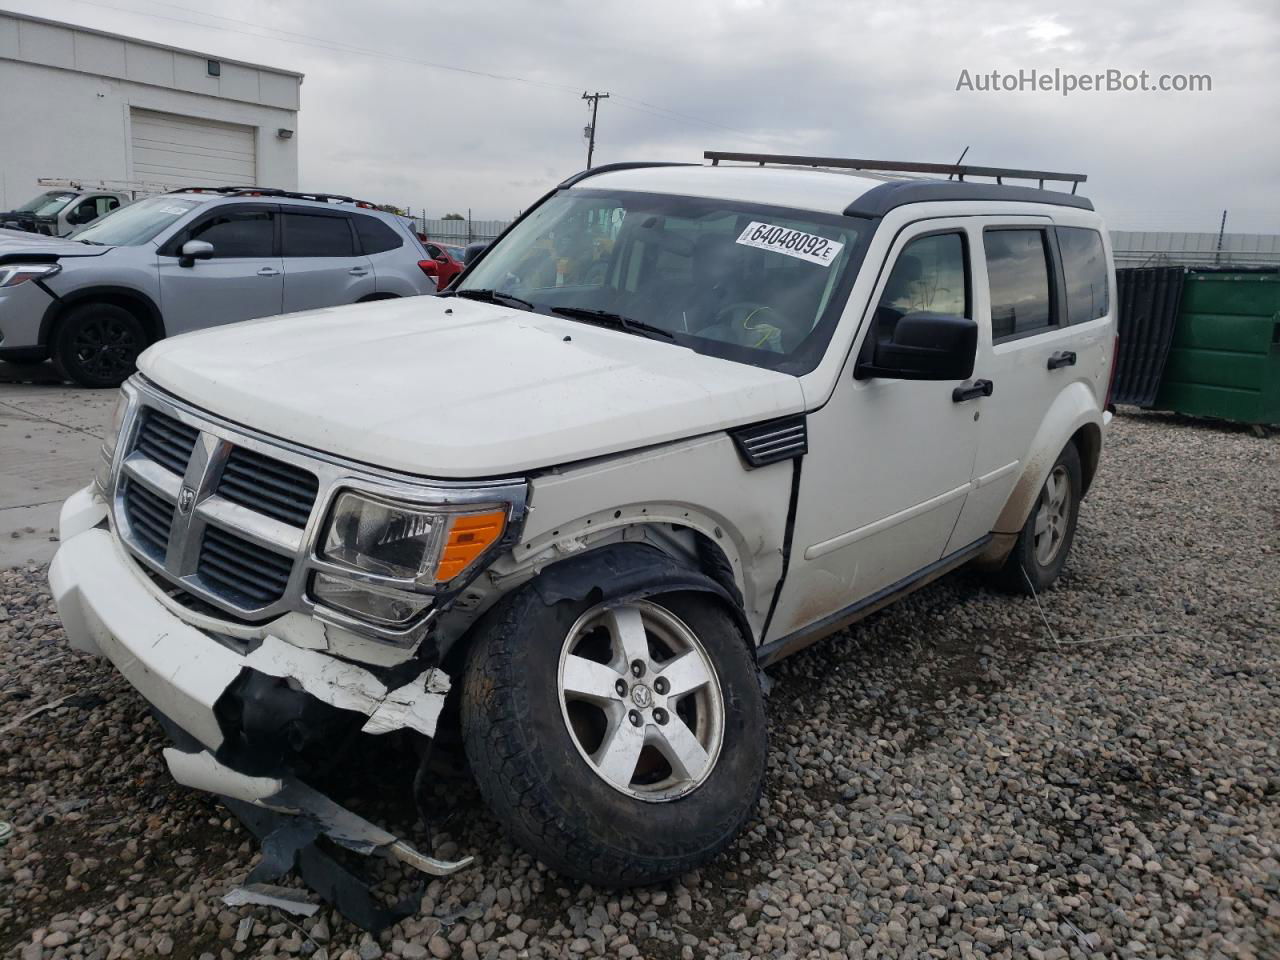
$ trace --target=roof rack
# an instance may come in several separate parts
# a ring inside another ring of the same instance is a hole
[[[1004,178],[1039,181],[1039,189],[1044,189],[1045,181],[1071,183],[1070,194],[1075,194],[1079,184],[1087,180],[1087,176],[1083,174],[952,164],[927,163],[910,161],[891,161],[712,151],[704,151],[704,158],[716,165],[721,161],[752,162],[761,165],[772,164],[902,173],[943,174],[964,182],[966,176],[994,178],[997,184],[1003,184]]]
[[[279,189],[253,186],[190,186],[169,190],[170,194],[189,193],[214,193],[225,196],[248,196],[279,197],[329,203],[327,202],[350,203],[363,208],[376,209],[377,205],[368,201],[358,200],[350,196],[333,194],[296,192]]]

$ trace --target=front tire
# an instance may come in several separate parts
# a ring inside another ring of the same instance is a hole
[[[1045,590],[1058,578],[1064,566],[1074,539],[1083,489],[1081,463],[1075,443],[1069,443],[1060,454],[1045,481],[1011,553],[997,576],[1002,586],[1011,591],[1026,594]]]
[[[478,628],[463,684],[462,725],[467,757],[486,803],[514,840],[557,872],[601,886],[618,887],[654,883],[678,876],[710,860],[733,840],[754,810],[762,788],[766,749],[765,717],[754,661],[734,619],[711,597],[693,592],[668,594],[616,605],[564,600],[549,606],[528,586],[500,603]]]
[[[60,321],[54,335],[52,356],[65,377],[82,386],[93,388],[117,387],[135,371],[137,357],[149,343],[143,324],[134,314],[119,306],[103,303],[90,303],[75,307]]]

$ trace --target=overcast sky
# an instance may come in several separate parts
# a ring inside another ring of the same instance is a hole
[[[643,159],[697,160],[707,148],[952,162],[969,145],[968,163],[1086,172],[1085,192],[1117,229],[1215,230],[1224,207],[1232,232],[1280,232],[1280,2],[1240,0],[1190,5],[1158,0],[1078,0],[1072,4],[859,2],[851,0],[697,0],[497,2],[493,0],[364,0],[360,2],[212,0],[2,0],[10,9],[306,73],[298,127],[301,185],[426,209],[432,217],[470,208],[476,217],[509,217],[585,162],[583,89],[612,92],[600,109],[596,162]],[[1035,68],[1089,74],[1105,71],[1211,75],[1213,91],[1194,93],[957,92],[960,75]],[[434,67],[427,62],[523,79],[497,79]]]

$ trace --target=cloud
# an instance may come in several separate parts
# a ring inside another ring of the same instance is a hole
[[[585,161],[586,89],[612,92],[600,108],[596,161],[699,158],[704,147],[948,161],[968,145],[973,163],[1085,171],[1088,193],[1117,228],[1214,229],[1224,207],[1237,230],[1280,231],[1280,112],[1273,90],[1280,12],[1272,0],[1229,0],[1210,8],[1143,0],[1090,0],[1037,12],[1033,5],[976,0],[963,5],[933,0],[913,4],[777,0],[511,3],[494,0],[429,5],[403,0],[367,0],[358,6],[286,0],[267,5],[238,0],[196,8],[194,0],[111,0],[150,16],[63,0],[11,0],[20,10],[306,72],[298,134],[303,185],[429,209],[432,215],[470,207],[477,217],[509,217]],[[1085,73],[1113,70],[1211,74],[1211,93],[974,93],[955,90],[960,71],[1055,69]],[[510,82],[413,63],[425,61],[523,78]]]

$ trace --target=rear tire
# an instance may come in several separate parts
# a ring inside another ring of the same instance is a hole
[[[66,377],[79,385],[92,388],[117,387],[135,371],[137,357],[148,344],[145,328],[136,316],[122,307],[105,303],[89,303],[74,308],[59,321],[53,338],[52,351],[55,362]]]
[[[468,760],[488,807],[518,844],[560,873],[607,888],[649,884],[676,877],[712,859],[736,837],[756,807],[763,783],[767,730],[754,660],[734,619],[715,601],[699,593],[673,593],[611,607],[591,600],[547,603],[527,586],[501,602],[477,628],[463,685],[462,726]],[[636,649],[647,649],[652,658],[636,668]],[[671,664],[681,658],[691,673],[675,673]]]
[[[1078,451],[1074,443],[1069,443],[1056,460],[1004,565],[996,575],[997,582],[1006,590],[1026,594],[1043,591],[1053,584],[1063,569],[1074,539],[1083,487],[1081,465]]]

